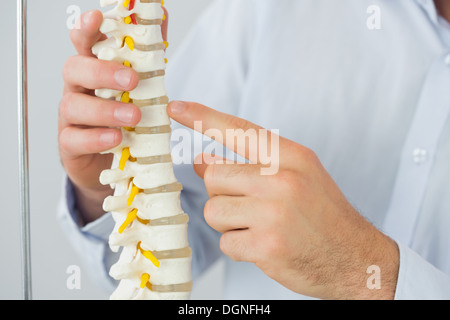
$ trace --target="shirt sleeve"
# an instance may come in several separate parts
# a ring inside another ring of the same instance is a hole
[[[414,251],[401,243],[398,243],[400,251],[400,265],[395,300],[446,300],[450,299],[450,276],[439,270]]]
[[[95,221],[83,227],[80,224],[80,217],[76,202],[73,184],[66,175],[64,178],[64,191],[59,202],[57,214],[57,219],[64,233],[74,249],[82,261],[91,278],[99,288],[101,288],[107,292],[112,292],[115,284],[114,280],[109,275],[109,270],[110,262],[118,257],[109,249],[108,238],[114,226],[114,222],[110,214],[106,214]]]

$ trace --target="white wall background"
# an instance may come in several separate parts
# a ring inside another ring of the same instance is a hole
[[[63,85],[61,71],[66,58],[75,54],[70,42],[69,33],[66,22],[69,16],[66,11],[69,6],[76,5],[80,7],[82,12],[98,8],[98,0],[30,0],[28,5],[29,71],[29,119],[31,222],[33,299],[108,299],[107,295],[94,286],[84,269],[81,260],[74,252],[65,238],[55,219],[57,201],[60,196],[63,171],[59,161],[57,149],[57,113]],[[2,1],[2,11],[0,23],[0,35],[3,50],[0,50],[0,103],[1,113],[0,134],[0,202],[2,209],[0,215],[0,299],[21,299],[21,263],[17,133],[16,62],[16,1]],[[169,59],[200,13],[212,1],[208,0],[166,0],[166,6],[170,14],[169,40],[171,44],[167,53]],[[192,299],[220,299],[223,267],[220,263],[216,265],[195,284]],[[77,265],[81,267],[81,290],[69,290],[66,286],[67,275],[66,270],[69,265]]]

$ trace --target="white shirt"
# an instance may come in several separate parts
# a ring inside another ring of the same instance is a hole
[[[168,93],[171,99],[195,101],[251,121],[269,129],[280,129],[280,135],[313,149],[353,206],[373,224],[396,240],[400,248],[400,268],[396,294],[396,299],[450,299],[450,120],[450,29],[448,23],[438,16],[432,0],[282,0],[217,0],[205,13],[169,65],[167,76]],[[77,213],[69,182],[66,196],[61,203],[59,217],[74,245],[86,259],[97,279],[112,291],[113,285],[108,276],[108,268],[118,258],[111,253],[106,242],[114,224],[109,214],[80,229],[77,225]],[[202,182],[189,165],[176,166],[176,175],[184,186],[182,197],[183,209],[191,215],[189,240],[194,252],[193,273],[196,277],[221,255],[218,243],[220,235],[207,226],[203,219],[203,205],[207,198]],[[301,299],[306,298],[288,290],[266,276],[252,264],[234,262],[227,258],[224,298],[237,299]],[[373,4],[379,11],[379,25],[369,29],[368,20],[373,22]]]

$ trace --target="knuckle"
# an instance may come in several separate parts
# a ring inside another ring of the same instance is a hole
[[[281,202],[273,201],[267,201],[264,205],[264,207],[267,209],[263,211],[268,216],[267,218],[271,220],[276,220],[271,222],[276,222],[278,219],[279,214],[281,210],[281,206],[282,204]]]
[[[224,233],[221,237],[219,247],[220,245],[220,250],[226,255],[234,261],[238,261],[238,258],[236,254],[239,249],[236,247],[237,243],[233,243],[233,237],[231,237],[229,233]]]
[[[102,62],[101,64],[100,60],[97,60],[96,62],[92,64],[91,69],[92,74],[92,78],[95,83],[101,83],[104,72]]]
[[[70,128],[68,127],[66,128],[64,128],[60,133],[58,139],[59,146],[61,150],[66,151],[64,152],[69,153],[70,143]]]
[[[262,256],[265,261],[269,260],[283,256],[285,254],[284,249],[285,246],[283,244],[284,242],[284,238],[278,233],[274,231],[272,231],[266,234]]]
[[[307,174],[303,174],[293,170],[283,170],[275,183],[279,191],[283,196],[286,201],[292,201],[295,203],[300,199],[304,199],[304,196],[310,192],[309,190],[314,182],[311,177]],[[282,217],[289,211],[289,209],[286,202],[281,202],[278,207],[276,211],[277,214]]]
[[[63,80],[66,82],[71,82],[68,80],[70,80],[72,65],[75,58],[74,56],[70,57],[65,61],[62,71]]]
[[[307,148],[303,148],[302,153],[302,157],[309,163],[313,164],[317,164],[318,161],[319,163],[319,159],[316,153],[311,149]]]
[[[71,41],[73,45],[76,45],[77,41],[78,43],[77,33],[78,35],[78,30],[75,28],[71,29],[71,30],[69,34]]]
[[[270,234],[273,232],[273,229],[282,229],[284,223],[285,223],[290,220],[286,220],[287,216],[284,209],[283,203],[275,201],[269,201],[271,202],[266,202],[264,205],[265,209],[262,212],[263,217],[264,215],[264,220],[267,221],[268,226],[269,225],[273,227],[269,230],[267,230],[267,233]]]
[[[228,252],[227,234],[226,233],[221,236],[219,246],[221,251],[225,254],[229,253]]]
[[[60,104],[59,113],[62,118],[66,120],[69,120],[70,118],[70,105],[74,98],[74,93],[70,92],[66,92],[68,93],[64,94],[61,100]]]
[[[211,198],[205,203],[204,212],[205,221],[210,225],[213,224],[213,219],[216,207],[214,198]]]
[[[243,174],[248,174],[247,170],[247,167],[243,165],[227,164],[225,165],[224,165],[226,169],[222,171],[223,177],[224,178],[233,178],[237,176],[239,176]]]
[[[296,186],[295,185],[296,179],[295,180],[296,174],[297,173],[293,171],[288,169],[282,169],[284,170],[279,170],[279,172],[275,175],[273,177],[275,181],[274,182],[279,190],[283,192],[284,192],[291,189]]]
[[[217,165],[213,164],[209,164],[211,165],[208,165],[204,173],[204,182],[207,189],[209,189],[213,184],[214,177],[216,169],[217,169]]]
[[[86,100],[86,104],[87,103],[91,104],[89,106],[90,112],[85,115],[90,119],[88,121],[93,124],[107,124],[111,126],[115,125],[114,116],[114,111],[108,108],[108,101],[95,98],[97,100]]]
[[[227,120],[227,124],[228,124],[230,128],[238,128],[244,130],[242,131],[246,131],[250,129],[251,127],[250,123],[248,121],[238,117],[230,116],[229,116]]]
[[[299,159],[299,163],[306,169],[310,168],[312,166],[317,166],[320,162],[320,161],[316,153],[311,149],[297,144],[293,149],[293,151],[298,159]]]
[[[219,246],[221,251],[231,259],[231,260],[236,261],[241,261],[242,259],[242,252],[243,250],[242,243],[236,240],[236,236],[231,233],[226,232],[228,233],[225,233],[221,236]]]

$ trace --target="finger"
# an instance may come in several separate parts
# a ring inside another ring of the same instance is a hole
[[[162,7],[164,11],[165,20],[164,18],[163,22],[161,26],[162,32],[162,33],[164,41],[167,41],[168,39],[168,25],[169,15],[167,9],[164,7]]]
[[[267,189],[269,176],[261,175],[261,166],[250,164],[216,164],[209,165],[205,171],[203,179],[204,179],[205,186],[210,197],[213,197],[217,195],[226,195],[233,196],[248,195],[264,197]]]
[[[241,230],[251,228],[255,221],[254,212],[259,211],[258,207],[260,202],[254,198],[250,197],[220,196],[215,196],[207,201],[205,205],[204,212],[205,221],[214,229],[219,232],[223,233],[234,230]]]
[[[106,88],[121,91],[130,91],[137,87],[139,80],[138,74],[133,69],[116,62],[99,60],[93,57],[77,56],[68,58],[63,69],[63,75],[65,83],[68,86],[67,91],[80,92],[85,92],[85,88],[90,90]]]
[[[223,234],[220,240],[220,248],[223,253],[235,261],[248,262],[256,262],[256,254],[254,248],[252,235],[250,229],[246,229],[244,230],[235,230],[227,232]]]
[[[193,166],[194,170],[199,177],[204,178],[204,174],[208,166],[215,163],[224,163],[229,160],[224,158],[217,155],[203,153],[198,155],[197,155],[194,160],[194,164]]]
[[[60,108],[60,115],[66,123],[70,124],[90,126],[109,127],[133,127],[137,125],[141,118],[141,113],[139,108],[135,105],[119,102],[103,99],[80,93],[69,93],[63,96]]]
[[[94,10],[83,13],[80,18],[79,28],[75,28],[71,30],[70,35],[73,44],[78,54],[86,56],[94,56],[92,52],[92,46],[99,41],[107,38],[99,30],[103,20],[103,16],[101,12],[97,10]]]
[[[168,108],[168,113],[173,119],[181,124],[206,135],[232,150],[242,157],[246,158],[252,163],[264,163],[263,158],[270,153],[272,161],[279,161],[279,155],[289,151],[289,146],[286,139],[282,138],[259,126],[248,121],[226,114],[196,103],[175,101],[171,103]]]
[[[121,131],[117,129],[107,128],[98,128],[84,129],[72,126],[64,128],[60,133],[59,138],[59,144],[61,152],[66,156],[70,158],[76,158],[83,155],[99,153],[106,151],[119,145],[122,139]]]

